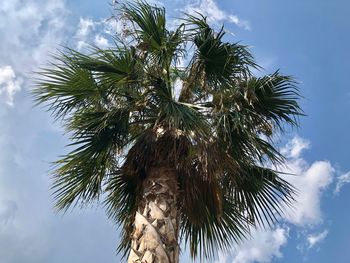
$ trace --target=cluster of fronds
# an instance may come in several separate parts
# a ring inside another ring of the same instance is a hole
[[[43,70],[37,87],[34,91],[38,103],[47,103],[54,116],[63,120],[73,141],[74,150],[58,161],[53,188],[59,210],[81,202],[85,204],[97,199],[103,194],[109,216],[122,226],[122,240],[119,247],[121,251],[128,252],[133,219],[142,194],[142,181],[147,175],[147,170],[152,166],[167,165],[176,169],[179,183],[180,234],[189,243],[192,255],[212,256],[218,248],[227,249],[247,234],[251,226],[273,224],[283,212],[283,206],[292,204],[294,189],[273,170],[263,164],[281,164],[285,160],[268,138],[276,132],[283,132],[285,125],[295,126],[301,111],[297,103],[299,95],[293,79],[278,72],[260,78],[254,77],[251,72],[251,68],[258,68],[248,48],[238,43],[224,42],[224,31],[215,32],[208,24],[205,17],[187,16],[176,29],[170,31],[166,28],[165,9],[140,3],[123,5],[120,11],[131,26],[127,34],[128,43],[116,39],[116,46],[105,50],[94,48],[92,54],[86,55],[67,48],[55,58],[54,67]],[[189,44],[195,52],[185,67],[178,66],[179,59],[184,59]]]

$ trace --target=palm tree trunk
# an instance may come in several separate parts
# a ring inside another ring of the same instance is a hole
[[[154,167],[148,170],[147,176],[143,183],[143,198],[136,214],[134,224],[134,230],[132,236],[132,241],[130,254],[128,259],[128,263],[179,263],[179,252],[178,237],[179,227],[177,203],[178,193],[178,188],[175,170],[164,167]]]

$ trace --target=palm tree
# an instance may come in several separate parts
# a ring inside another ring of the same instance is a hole
[[[226,250],[246,236],[252,226],[272,226],[283,212],[286,205],[291,205],[295,191],[291,185],[280,177],[279,171],[269,168],[283,163],[284,159],[272,141],[272,134],[284,132],[286,125],[296,126],[298,116],[303,114],[298,104],[299,94],[293,79],[278,72],[262,77],[255,77],[251,69],[259,69],[247,47],[240,44],[224,42],[224,29],[216,32],[209,26],[205,17],[187,15],[178,27],[171,31],[166,28],[165,9],[142,2],[125,4],[119,8],[123,21],[130,25],[123,38],[116,38],[115,47],[105,50],[95,48],[87,55],[67,48],[57,55],[52,66],[41,71],[34,93],[37,103],[46,103],[56,119],[62,120],[72,140],[73,150],[56,162],[53,187],[57,208],[64,210],[79,203],[85,205],[102,198],[109,217],[115,220],[121,228],[121,241],[118,250],[128,255],[128,262],[179,262],[180,240],[188,245],[192,256],[213,257],[218,249]]]

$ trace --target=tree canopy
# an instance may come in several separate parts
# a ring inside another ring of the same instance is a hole
[[[108,214],[121,227],[122,237],[118,251],[128,252],[135,211],[142,197],[141,184],[149,168],[156,165],[166,164],[176,169],[179,186],[180,236],[190,248],[192,256],[212,256],[220,249],[226,250],[249,234],[250,227],[273,225],[286,206],[291,206],[295,190],[273,167],[284,163],[284,158],[273,141],[273,134],[283,133],[288,126],[298,126],[298,116],[303,115],[298,103],[300,97],[295,80],[278,72],[257,78],[252,72],[259,69],[248,47],[239,43],[226,42],[224,27],[216,32],[208,23],[206,17],[189,15],[178,21],[178,25],[169,29],[166,22],[165,9],[142,2],[123,4],[119,10],[119,18],[129,25],[124,31],[124,36],[116,36],[114,46],[104,50],[93,46],[89,55],[67,48],[56,55],[51,66],[41,71],[37,86],[33,92],[37,102],[46,104],[55,118],[62,121],[72,141],[73,150],[55,162],[53,189],[57,208],[64,210],[79,203],[85,204],[102,199]]]

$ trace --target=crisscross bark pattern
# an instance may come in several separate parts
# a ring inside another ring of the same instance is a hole
[[[177,240],[179,229],[177,202],[178,196],[178,185],[175,170],[165,167],[154,167],[148,170],[147,176],[143,183],[143,197],[135,216],[134,229],[132,236],[132,243],[128,263],[179,263],[179,246]]]

